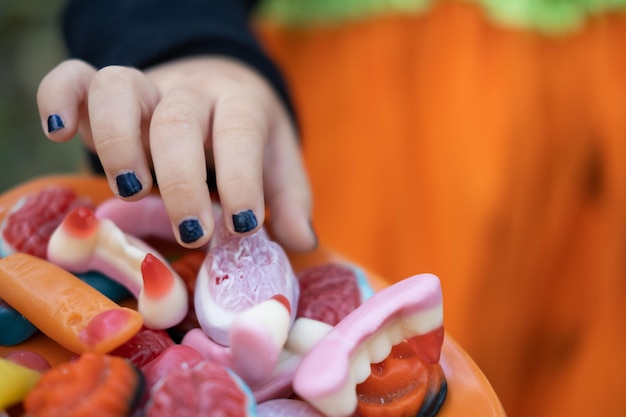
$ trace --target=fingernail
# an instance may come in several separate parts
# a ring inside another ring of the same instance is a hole
[[[236,233],[246,233],[256,228],[258,224],[257,219],[255,215],[252,210],[246,210],[235,214],[232,216],[234,229]]]
[[[201,238],[205,234],[202,227],[197,219],[186,219],[181,222],[178,227],[180,235],[181,241],[185,243],[192,243],[196,241]]]
[[[119,195],[123,197],[128,197],[134,195],[142,190],[142,186],[137,177],[133,172],[128,172],[118,175],[116,178],[116,183]]]
[[[61,118],[58,114],[52,114],[47,118],[48,133],[52,133],[65,127],[65,126]]]

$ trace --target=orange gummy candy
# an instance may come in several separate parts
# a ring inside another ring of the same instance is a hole
[[[62,364],[44,373],[37,384],[29,393],[24,401],[24,407],[27,415],[31,417],[90,417],[94,416],[105,417],[118,417],[130,415],[143,388],[143,378],[137,369],[123,358],[99,353],[87,353],[82,355],[75,361]]]
[[[371,365],[372,372],[369,378],[357,386],[359,416],[364,417],[406,417],[435,415],[445,399],[447,388],[445,377],[439,363],[431,363],[415,353],[407,341],[395,346],[389,356],[381,363]]]
[[[93,288],[65,270],[49,262],[27,254],[17,253],[0,260],[0,297],[23,315],[40,330],[61,345],[74,353],[95,352],[107,353],[132,338],[143,325],[143,319],[139,313],[132,309],[121,307]]]

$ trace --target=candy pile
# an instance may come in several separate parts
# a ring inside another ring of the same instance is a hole
[[[439,360],[444,336],[440,282],[430,274],[415,275],[374,294],[361,270],[342,261],[319,264],[294,272],[286,254],[263,230],[251,236],[235,237],[219,227],[205,251],[164,250],[169,224],[160,198],[154,195],[132,204],[113,199],[90,205],[87,195],[76,195],[71,188],[43,188],[25,196],[4,211],[0,266],[0,345],[13,346],[0,362],[0,409],[12,416],[172,416],[424,416],[435,416],[446,396],[447,385]],[[40,332],[72,353],[71,360],[50,364],[43,355],[22,348],[22,343]],[[48,207],[55,207],[44,226],[40,216]]]

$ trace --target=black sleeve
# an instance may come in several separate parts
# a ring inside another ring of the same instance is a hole
[[[177,58],[205,54],[217,54],[239,59],[254,68],[269,81],[285,104],[293,119],[297,120],[286,86],[278,69],[262,50],[250,27],[248,18],[257,2],[253,0],[70,0],[63,16],[63,34],[70,56],[83,60],[99,68],[109,65],[123,65],[142,69]],[[95,172],[104,173],[98,156],[88,151],[89,162]],[[214,174],[209,173],[209,185],[215,189]]]
[[[218,54],[236,58],[250,65],[263,75],[273,86],[293,116],[293,111],[286,87],[279,71],[263,51],[249,25],[248,17],[254,6],[255,1],[235,0],[70,0],[63,17],[63,33],[70,56],[84,60],[99,68],[109,65],[123,65],[144,69],[153,65],[181,57],[204,54]]]

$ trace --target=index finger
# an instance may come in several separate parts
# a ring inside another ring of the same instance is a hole
[[[71,139],[79,129],[79,109],[84,105],[91,80],[96,73],[96,69],[90,65],[80,60],[68,60],[61,63],[49,72],[41,81],[37,93],[37,101],[42,127],[47,137],[53,141],[62,142]]]

